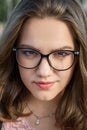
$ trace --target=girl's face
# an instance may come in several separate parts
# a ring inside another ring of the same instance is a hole
[[[75,50],[74,41],[71,33],[68,27],[64,22],[51,18],[48,17],[48,18],[41,19],[37,18],[33,18],[27,21],[24,25],[21,32],[19,40],[19,44],[18,47],[23,48],[31,48],[36,50],[45,55],[56,50]],[[59,94],[64,91],[65,88],[68,84],[69,83],[73,73],[74,68],[74,64],[70,69],[63,71],[58,71],[52,68],[49,64],[46,57],[44,58],[43,58],[39,66],[33,69],[28,69],[22,68],[20,65],[19,67],[18,65],[21,78],[25,86],[31,93],[34,97],[40,100],[44,100],[44,101],[53,99],[54,98]],[[33,54],[34,53],[32,51],[28,52],[28,51],[26,52],[28,56]],[[58,63],[58,65],[63,67],[65,65]],[[63,52],[63,57],[66,56],[65,52],[64,54]],[[36,56],[37,54],[36,52],[34,55]],[[60,58],[62,54],[60,52]],[[59,62],[61,62],[61,57]],[[54,56],[56,55],[55,53]],[[29,63],[24,63],[27,64]],[[24,51],[23,53],[25,53]],[[55,62],[54,60],[53,62]],[[32,61],[32,58],[31,59]]]

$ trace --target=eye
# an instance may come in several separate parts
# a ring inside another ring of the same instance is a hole
[[[69,54],[73,54],[69,51],[65,50],[59,50],[57,51],[53,54],[57,57],[65,57],[71,55]]]
[[[39,54],[39,53],[32,49],[20,49],[20,51],[21,55],[22,55],[29,58],[33,58],[38,56]]]
[[[59,51],[59,55],[66,56],[71,54],[71,52],[69,51],[64,51],[66,50],[63,51]]]

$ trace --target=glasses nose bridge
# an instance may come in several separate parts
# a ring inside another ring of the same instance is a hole
[[[41,58],[48,58],[50,54],[42,54],[41,52]]]
[[[44,54],[40,53],[41,57],[41,58],[40,62],[42,62],[43,58],[46,58],[49,65],[50,65],[49,59],[49,55],[51,54]]]

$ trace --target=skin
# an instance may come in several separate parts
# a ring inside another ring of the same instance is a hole
[[[23,47],[27,48],[31,47],[35,49],[40,51],[41,53],[46,54],[51,53],[49,52],[61,49],[75,50],[74,42],[73,37],[67,25],[62,21],[47,17],[48,18],[41,19],[37,18],[33,18],[27,21],[22,28],[22,29],[19,40],[19,47]],[[57,71],[50,67],[48,63],[46,58],[44,58],[39,66],[35,69],[25,69],[19,66],[19,70],[21,78],[26,88],[30,91],[32,96],[30,96],[36,100],[45,101],[50,101],[54,99],[62,92],[63,92],[68,83],[69,83],[73,73],[74,67],[74,65],[69,69],[65,71]],[[38,82],[43,82],[47,83],[48,82],[52,82],[53,84],[50,88],[45,90],[40,88],[37,83]]]

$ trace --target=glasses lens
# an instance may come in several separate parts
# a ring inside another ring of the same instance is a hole
[[[65,70],[71,67],[74,61],[74,56],[73,52],[67,50],[63,50],[63,52],[61,49],[60,51],[56,51],[56,52],[50,54],[49,58],[51,66],[56,69],[59,70]]]
[[[18,64],[22,66],[22,67],[29,68],[33,68],[37,66],[39,62],[41,57],[39,53],[32,49],[18,49],[16,53],[16,56]]]
[[[42,54],[37,51],[33,50],[34,49],[19,48],[17,49],[16,50],[16,56],[18,64],[23,67],[27,69],[31,69],[37,67],[40,63],[41,61],[44,57],[47,58],[48,61],[50,66],[55,69],[58,70],[62,71],[65,70],[69,69],[73,64],[74,62],[74,55],[78,55],[79,53],[75,51],[65,50],[59,50],[49,54],[45,55]]]

